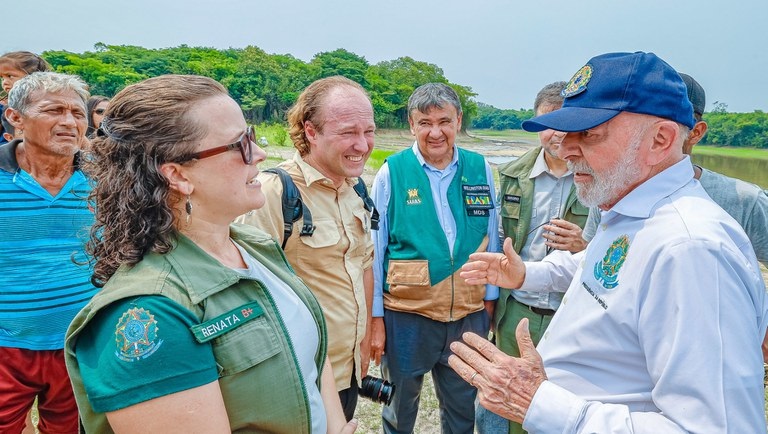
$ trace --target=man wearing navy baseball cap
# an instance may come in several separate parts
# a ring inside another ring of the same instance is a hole
[[[509,419],[520,422],[528,432],[616,433],[659,432],[765,432],[762,354],[760,348],[768,321],[768,301],[756,257],[741,226],[711,200],[693,176],[692,164],[681,146],[695,122],[684,82],[676,71],[652,53],[609,53],[595,57],[575,74],[564,90],[564,108],[533,118],[522,125],[527,130],[553,129],[567,132],[559,152],[573,173],[580,202],[602,209],[602,222],[587,249],[574,255],[559,250],[540,262],[522,262],[507,239],[503,254],[483,253],[472,255],[460,274],[470,284],[492,283],[502,287],[535,291],[545,287],[562,287],[563,280],[573,276],[561,305],[537,349],[531,344],[527,320],[521,320],[516,331],[521,357],[506,356],[481,337],[467,333],[463,343],[452,343],[451,367],[477,388],[481,405]]]

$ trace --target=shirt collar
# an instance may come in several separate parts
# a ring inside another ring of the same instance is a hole
[[[608,211],[631,217],[648,218],[661,200],[669,196],[693,180],[694,171],[689,156],[686,155],[682,160],[647,180],[631,191]]]
[[[19,169],[19,165],[16,156],[16,150],[23,139],[16,139],[8,143],[0,145],[0,170],[3,170],[9,173],[16,173]],[[80,170],[80,159],[81,152],[78,150],[73,159],[73,164],[75,171]]]
[[[293,160],[299,167],[306,185],[309,186],[316,182],[325,183],[326,180],[329,185],[334,185],[332,181],[312,166],[305,161],[298,151],[293,155]],[[345,178],[346,185],[354,186],[357,182],[357,178]]]
[[[426,167],[433,170],[440,171],[445,170],[449,168],[455,167],[458,163],[458,155],[457,148],[455,144],[453,146],[453,153],[451,161],[448,166],[444,169],[438,169],[426,162],[418,146],[418,142],[415,141],[411,148],[415,154],[419,163],[422,167]]]
[[[545,156],[543,147],[538,154],[530,173],[529,178],[533,179],[537,178],[540,174],[546,173],[551,175],[556,178],[552,173],[546,161]],[[571,174],[571,170],[567,170],[561,178],[563,178]]]
[[[18,162],[16,158],[16,150],[20,142],[21,144],[21,139],[17,139],[10,142],[0,146],[0,169],[10,173],[15,173],[19,168]]]

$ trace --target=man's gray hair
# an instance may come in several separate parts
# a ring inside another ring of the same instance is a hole
[[[442,83],[428,83],[416,88],[409,98],[407,107],[409,119],[414,109],[426,114],[431,109],[435,107],[442,109],[447,104],[454,106],[458,115],[462,114],[462,110],[458,94],[454,89],[447,85]]]
[[[564,101],[564,96],[562,95],[562,91],[567,84],[565,81],[556,81],[545,86],[538,92],[534,104],[534,113],[537,114],[540,107],[545,106],[553,106],[559,108],[561,107]]]
[[[36,92],[41,91],[45,93],[59,93],[71,91],[75,92],[80,98],[85,109],[89,96],[88,85],[78,76],[52,72],[35,72],[22,78],[14,84],[8,95],[8,106],[20,113],[24,114],[32,102],[32,97]]]

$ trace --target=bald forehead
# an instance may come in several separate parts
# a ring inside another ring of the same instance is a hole
[[[345,85],[339,85],[329,90],[326,95],[322,98],[322,102],[320,105],[320,117],[323,122],[327,121],[326,116],[332,116],[334,111],[346,107],[372,112],[372,106],[370,100],[366,94],[356,87]]]

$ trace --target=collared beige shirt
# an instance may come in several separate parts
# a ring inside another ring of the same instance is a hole
[[[317,297],[323,309],[327,323],[329,344],[328,354],[334,372],[336,387],[339,391],[349,388],[353,367],[356,367],[356,379],[361,380],[360,343],[365,336],[367,317],[363,272],[373,264],[373,244],[370,234],[370,213],[365,210],[362,201],[353,188],[358,179],[350,178],[337,190],[333,182],[303,160],[297,152],[292,159],[280,164],[291,176],[300,192],[305,205],[311,212],[315,229],[312,236],[300,237],[302,218],[294,223],[293,232],[285,246],[286,257],[296,272],[305,282]],[[266,198],[265,206],[238,218],[237,222],[253,225],[271,234],[282,244],[283,240],[282,185],[277,175],[262,172],[258,177]]]

